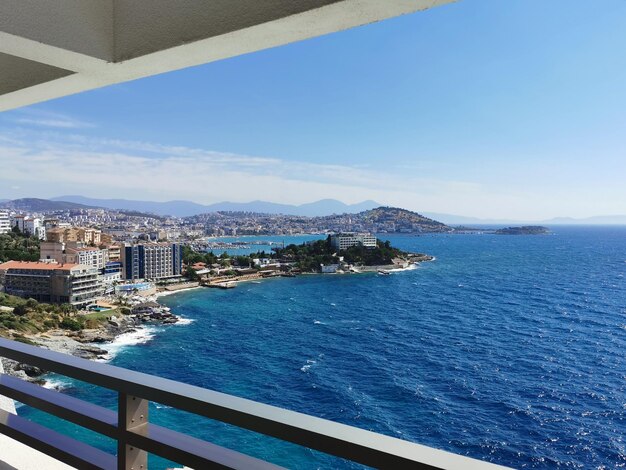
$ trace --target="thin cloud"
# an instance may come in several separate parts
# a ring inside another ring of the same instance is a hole
[[[93,197],[163,200],[184,199],[207,203],[229,200],[242,202],[260,199],[276,202],[299,204],[326,198],[331,198],[353,203],[369,199],[422,212],[454,213],[475,216],[499,218],[539,219],[571,213],[563,202],[573,198],[556,197],[559,189],[551,186],[541,191],[529,191],[525,185],[508,187],[503,190],[469,181],[429,178],[422,172],[413,172],[389,166],[383,170],[373,167],[368,167],[283,160],[278,158],[241,155],[181,146],[169,146],[151,143],[93,138],[82,135],[68,135],[52,130],[37,131],[21,128],[0,131],[0,190],[21,186],[20,192],[10,193],[15,197],[51,197],[66,194],[81,194]],[[593,198],[579,198],[580,216],[593,213]],[[620,191],[616,190],[611,200],[619,201]],[[605,207],[605,211],[620,212],[615,208]]]
[[[63,129],[77,129],[92,128],[96,126],[92,123],[63,114],[33,109],[20,110],[15,112],[16,116],[9,120],[16,124],[30,126]]]

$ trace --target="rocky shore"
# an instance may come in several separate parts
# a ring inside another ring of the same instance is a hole
[[[177,323],[180,319],[170,312],[168,308],[152,301],[144,301],[133,306],[130,314],[113,316],[98,328],[94,329],[85,329],[78,331],[70,331],[57,329],[34,335],[24,335],[21,341],[59,352],[90,360],[107,360],[109,353],[105,347],[121,335],[134,332],[148,325],[164,325]],[[2,364],[7,374],[12,375],[31,382],[44,383],[46,371],[34,366],[19,363],[10,359],[2,358]]]

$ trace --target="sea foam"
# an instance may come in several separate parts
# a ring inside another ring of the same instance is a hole
[[[122,334],[115,338],[111,343],[98,345],[108,353],[101,359],[98,361],[105,362],[109,362],[125,347],[146,343],[153,339],[156,333],[157,328],[153,326],[142,326],[132,331]]]

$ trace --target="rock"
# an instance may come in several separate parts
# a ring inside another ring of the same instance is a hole
[[[93,346],[83,346],[79,348],[78,347],[77,351],[85,351],[95,355],[98,356],[106,355],[108,353],[106,350]]]
[[[15,371],[22,371],[29,377],[37,377],[42,375],[46,372],[38,367],[20,363],[15,367]]]
[[[23,380],[27,380],[27,381],[31,378],[24,372],[25,371],[12,369],[13,370],[7,370],[7,373],[12,376],[16,377]]]

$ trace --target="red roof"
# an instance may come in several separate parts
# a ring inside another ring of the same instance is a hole
[[[66,263],[65,264],[49,262],[29,261],[10,261],[0,264],[0,271],[3,271],[11,269],[26,269],[49,270],[69,270],[80,265],[76,264]]]

